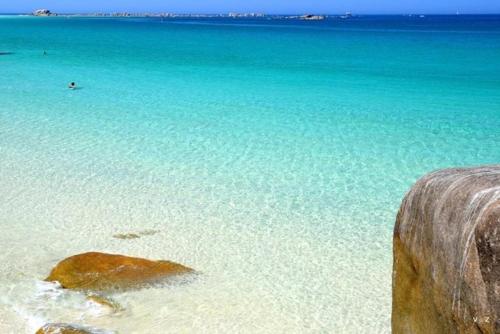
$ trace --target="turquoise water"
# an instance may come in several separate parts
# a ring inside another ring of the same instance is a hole
[[[125,333],[233,332],[246,333],[388,333],[390,328],[392,249],[392,230],[400,200],[415,180],[431,170],[448,167],[498,163],[500,159],[500,16],[414,17],[372,17],[317,22],[213,19],[187,20],[4,17],[0,17],[0,52],[11,52],[0,56],[0,287],[0,333],[31,333],[44,322],[69,322]],[[40,282],[54,264],[68,255],[93,250],[178,261],[204,273],[192,283],[112,295],[126,310],[115,315],[85,301],[82,295]],[[155,230],[159,233],[131,240],[114,239],[112,234]],[[75,81],[80,89],[67,90],[70,81]]]

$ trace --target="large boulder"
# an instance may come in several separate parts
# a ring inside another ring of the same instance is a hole
[[[63,260],[55,266],[45,281],[56,281],[60,283],[63,288],[88,290],[95,291],[104,291],[114,289],[133,289],[160,282],[177,275],[193,272],[193,270],[180,264],[168,261],[153,261],[145,259],[118,255],[93,252],[89,252],[69,257]]]
[[[398,214],[394,231],[393,246],[394,259],[393,268],[393,293],[392,330],[394,334],[489,333],[500,333],[500,165],[465,169],[448,169],[432,173],[419,180],[405,197]]]

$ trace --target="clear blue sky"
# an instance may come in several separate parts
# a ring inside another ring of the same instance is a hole
[[[216,13],[233,11],[238,12],[293,13],[342,13],[348,11],[361,14],[406,13],[454,13],[458,10],[462,13],[500,13],[500,0],[352,0],[220,0],[89,0],[0,0],[0,13],[19,13],[30,12],[35,9],[46,8],[54,12],[71,13],[103,12],[118,11],[143,12],[147,11],[158,12],[205,13]]]

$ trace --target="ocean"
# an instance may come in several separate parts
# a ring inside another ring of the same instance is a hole
[[[424,174],[442,168],[500,163],[500,16],[369,16],[318,21],[216,18],[194,19],[56,17],[45,18],[0,16],[0,333],[32,333],[46,322],[67,322],[123,333],[390,333],[393,226],[400,202],[413,183]],[[43,281],[53,266],[63,258],[91,250],[179,262],[201,272],[192,282],[112,294],[124,310],[114,315],[86,301],[84,293],[67,291]],[[141,233],[141,238],[125,240],[112,237],[120,233]],[[75,82],[78,89],[68,90],[68,82]]]

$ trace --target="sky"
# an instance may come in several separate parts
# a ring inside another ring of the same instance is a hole
[[[238,12],[261,12],[271,14],[296,14],[301,13],[338,14],[350,11],[355,14],[404,14],[409,13],[442,14],[467,13],[500,14],[500,0],[364,0],[17,0],[0,0],[0,13],[27,13],[40,8],[46,8],[57,13],[79,13],[124,11],[133,12],[163,12],[186,13],[217,13]]]

